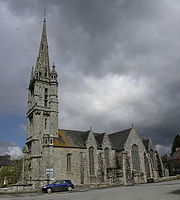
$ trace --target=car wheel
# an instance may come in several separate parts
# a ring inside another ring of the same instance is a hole
[[[69,185],[67,189],[69,190],[67,191],[72,191],[74,189],[70,186]]]
[[[47,188],[47,193],[50,193],[48,194],[52,193],[52,189],[51,188]]]

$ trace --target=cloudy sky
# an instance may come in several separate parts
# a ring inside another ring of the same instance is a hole
[[[174,0],[67,0],[0,0],[0,109],[0,154],[8,153],[14,156],[18,156],[26,138],[26,121],[25,117],[27,100],[27,90],[31,68],[35,63],[38,52],[43,20],[43,10],[46,9],[47,27],[50,58],[50,63],[55,63],[59,76],[59,128],[82,130],[88,130],[91,125],[95,132],[107,130],[108,133],[128,128],[133,124],[140,136],[152,138],[160,153],[169,152],[174,136],[180,132],[180,10],[180,0]]]

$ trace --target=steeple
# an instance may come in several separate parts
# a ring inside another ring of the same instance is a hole
[[[50,70],[49,61],[48,44],[47,38],[46,25],[46,20],[44,17],[43,26],[43,27],[41,39],[39,49],[39,53],[37,59],[35,70],[36,77],[37,75],[38,77],[39,78],[50,78]]]
[[[27,132],[28,132],[26,140],[25,162],[24,169],[30,169],[29,171],[25,170],[25,174],[24,176],[26,180],[34,184],[32,185],[37,185],[42,182],[43,183],[48,179],[53,179],[53,173],[47,176],[46,171],[47,168],[52,167],[54,162],[52,154],[53,152],[53,141],[56,136],[57,138],[58,128],[58,75],[55,68],[54,63],[51,69],[49,63],[48,46],[46,28],[46,19],[44,18],[42,33],[40,43],[39,52],[36,63],[35,68],[32,68],[28,90],[27,123]]]
[[[34,66],[32,66],[31,76],[30,77],[30,81],[32,81],[34,77]]]

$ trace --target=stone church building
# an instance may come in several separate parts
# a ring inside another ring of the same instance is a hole
[[[86,131],[81,131],[58,129],[58,75],[54,63],[51,68],[49,62],[47,34],[46,29],[46,21],[44,18],[42,33],[38,55],[35,68],[32,68],[28,91],[27,129],[27,135],[25,147],[23,149],[24,156],[23,179],[25,183],[32,183],[34,187],[39,187],[54,180],[61,179],[71,179],[75,185],[87,184],[108,184],[117,183],[126,185],[134,183],[145,183],[149,179],[160,177],[164,175],[163,165],[161,159],[152,142],[151,139],[141,139],[133,127],[113,133],[96,133],[91,128]]]

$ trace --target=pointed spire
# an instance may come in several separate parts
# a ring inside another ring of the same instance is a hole
[[[32,66],[31,77],[30,75],[30,80],[33,80],[34,76],[34,66]]]
[[[43,77],[44,78],[49,78],[50,76],[50,69],[49,62],[48,45],[47,37],[46,26],[46,20],[44,16],[43,27],[42,34],[40,43],[39,52],[39,56],[38,54],[35,70],[38,74],[39,78]]]
[[[90,126],[89,132],[92,132],[92,126]]]
[[[46,22],[46,9],[44,9],[44,22]]]

